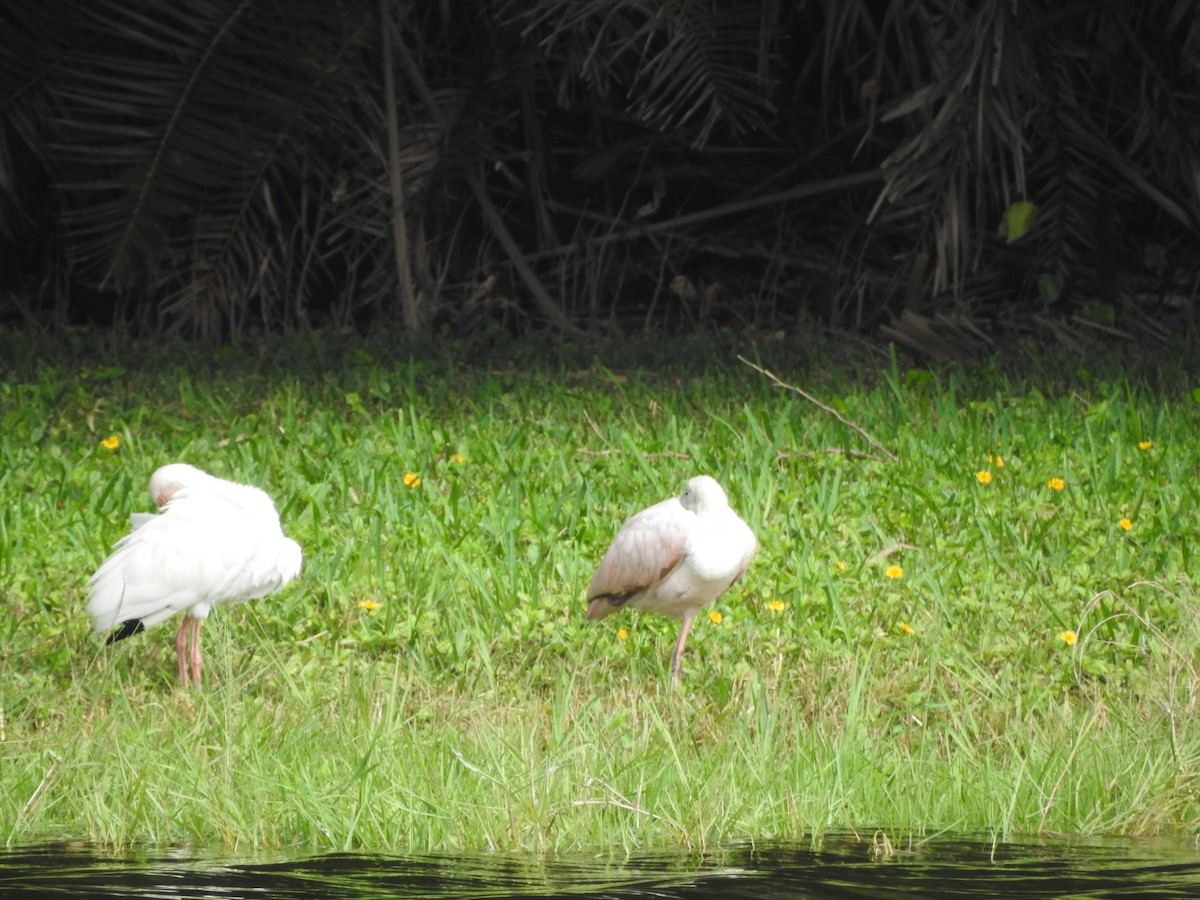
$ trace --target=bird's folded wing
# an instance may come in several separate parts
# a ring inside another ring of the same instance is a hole
[[[606,552],[588,590],[589,601],[601,597],[613,598],[619,605],[635,593],[660,583],[678,566],[683,557],[687,541],[690,514],[673,499],[649,508],[634,516],[625,523]]]
[[[133,530],[119,541],[115,550],[90,579],[87,611],[93,616],[96,630],[101,633],[126,620],[137,619],[148,627],[178,611],[205,603],[196,613],[205,614],[212,603],[249,599],[267,594],[289,577],[280,572],[279,562],[285,542],[276,517],[249,516],[222,498],[209,495],[187,497],[177,496],[160,513],[136,522]]]

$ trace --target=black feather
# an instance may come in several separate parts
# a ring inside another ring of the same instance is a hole
[[[636,587],[623,592],[617,592],[599,595],[589,598],[589,602],[599,599],[605,599],[612,607],[621,607],[635,595],[644,589],[644,587]]]
[[[141,620],[128,620],[120,624],[120,627],[109,635],[105,643],[108,645],[144,631],[145,627]]]

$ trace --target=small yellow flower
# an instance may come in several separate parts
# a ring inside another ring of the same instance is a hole
[[[1132,530],[1133,524],[1131,520],[1127,517],[1124,517],[1119,520],[1118,524],[1123,530],[1128,531]]]
[[[723,615],[720,611],[713,610],[708,613],[709,619],[715,624],[720,624],[723,620]]]
[[[1048,488],[1055,491],[1062,491],[1065,487],[1065,482],[1063,478],[1059,477],[1054,477],[1048,480],[1047,485]]]
[[[409,472],[404,475],[403,483],[410,488],[415,488],[420,486],[421,480],[417,473]]]
[[[617,633],[617,638],[623,642],[627,640],[629,636],[629,633],[627,629],[621,626]]]
[[[979,483],[983,485],[989,484],[992,480],[992,475],[990,471],[986,470],[981,470],[976,472],[976,478]]]
[[[371,599],[367,599],[359,602],[359,606],[368,612],[373,612],[379,608],[380,608],[380,604]]]
[[[786,604],[778,600],[772,600],[768,605],[768,609],[774,613],[782,613],[786,608]]]
[[[1005,464],[1002,456],[996,455],[992,461],[997,468],[1003,468]]]
[[[1077,636],[1075,632],[1067,629],[1059,634],[1059,638],[1067,644],[1070,645],[1074,645],[1077,640]]]
[[[846,563],[842,560],[838,560],[835,564],[836,568],[840,571],[845,571],[847,567]]]
[[[462,455],[458,453],[454,453],[448,458],[453,462],[457,464],[464,464],[465,460]]]
[[[110,451],[116,451],[120,445],[120,440],[119,436],[114,434],[104,439],[100,442],[102,447]]]
[[[899,624],[900,630],[906,634],[913,634],[915,631],[913,627],[906,622],[902,621]]]
[[[903,577],[904,571],[902,567],[898,565],[891,565],[885,571],[885,575],[892,579],[899,579]]]
[[[1151,449],[1153,445],[1151,440],[1142,440],[1137,445],[1139,449],[1143,451]]]

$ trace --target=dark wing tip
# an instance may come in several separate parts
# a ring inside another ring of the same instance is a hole
[[[117,630],[109,634],[105,642],[106,646],[144,631],[145,627],[141,620],[127,620],[121,624]]]
[[[593,619],[601,618],[621,607],[642,588],[636,588],[626,591],[602,594],[590,597],[588,602],[587,619]]]

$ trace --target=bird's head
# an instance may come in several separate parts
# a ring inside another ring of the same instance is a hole
[[[161,467],[152,474],[149,484],[149,493],[156,505],[161,508],[169,502],[179,490],[197,485],[210,477],[205,473],[191,465],[182,463],[173,463]]]
[[[690,478],[680,498],[680,502],[683,507],[697,514],[728,508],[728,501],[724,490],[716,480],[706,474]]]

